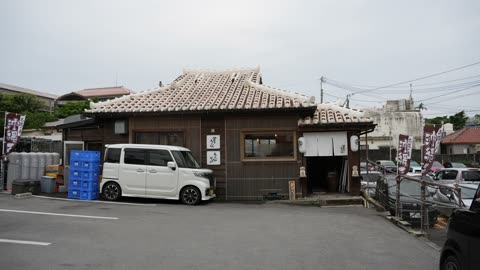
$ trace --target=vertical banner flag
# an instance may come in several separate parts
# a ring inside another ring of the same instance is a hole
[[[413,136],[409,136],[400,134],[399,137],[399,143],[397,159],[397,169],[398,175],[404,175],[409,172],[410,166],[411,155],[413,146]]]
[[[429,172],[434,161],[435,155],[439,150],[441,141],[444,136],[444,129],[443,125],[437,132],[433,126],[424,126],[424,140],[422,148],[423,148],[422,165],[422,176],[425,176]]]
[[[6,112],[5,115],[4,136],[3,139],[2,158],[6,158],[6,155],[10,153],[18,142],[20,138],[25,120],[25,116],[19,114]]]

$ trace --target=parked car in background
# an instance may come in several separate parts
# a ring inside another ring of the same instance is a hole
[[[360,162],[360,171],[367,171],[367,167],[368,169],[368,171],[375,171],[375,168],[373,164],[366,162]]]
[[[447,239],[442,250],[440,260],[440,269],[443,270],[457,269],[470,270],[474,270],[479,269],[480,263],[480,256],[478,256],[478,247],[480,247],[480,187],[477,189],[470,208],[466,209],[456,209],[451,216],[449,220],[449,224],[447,234]]]
[[[460,162],[452,162],[448,161],[444,163],[444,168],[466,168],[468,167],[464,164]]]
[[[414,173],[421,173],[422,168],[420,164],[414,160],[411,160],[410,163],[410,168],[409,172]]]
[[[465,182],[480,182],[480,170],[475,168],[446,168],[438,171],[434,174],[433,179],[436,182],[444,184],[451,184]]]
[[[361,171],[360,173],[361,181],[361,191],[372,197],[374,196],[377,183],[377,181],[383,177],[384,177],[382,173],[377,171],[368,171],[370,172],[365,171]]]
[[[104,198],[111,201],[117,200],[122,196],[155,198],[179,200],[188,205],[193,205],[215,197],[214,191],[215,181],[212,170],[208,169],[202,169],[195,160],[189,149],[183,147],[163,145],[119,144],[107,145],[103,168],[103,174],[100,189]]]
[[[453,185],[451,185],[451,188],[443,188],[443,187],[436,189],[436,192],[433,196],[434,201],[437,203],[437,208],[441,214],[446,216],[450,216],[455,208],[460,208],[459,203],[459,197],[457,192],[453,189]],[[462,207],[469,209],[472,203],[479,185],[478,183],[476,184],[458,184],[461,189],[461,193]]]
[[[382,173],[384,172],[388,174],[397,171],[397,166],[393,161],[389,160],[377,160],[375,163],[380,166],[376,166],[376,170],[382,172]]]
[[[401,218],[410,223],[417,226],[421,224],[421,184],[413,180],[403,179],[400,185]],[[376,181],[377,183],[376,191],[374,198],[381,204],[393,215],[395,215],[396,204],[397,186],[395,175],[388,175]],[[439,212],[434,204],[433,199],[430,193],[426,192],[427,207],[429,223],[431,227],[436,223]]]
[[[439,170],[444,168],[444,167],[440,162],[436,161],[434,161],[431,167],[430,171],[434,173]]]

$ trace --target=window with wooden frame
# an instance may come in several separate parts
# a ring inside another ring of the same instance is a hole
[[[296,160],[296,146],[295,148],[296,135],[295,131],[241,131],[241,157],[242,161],[291,161]]]

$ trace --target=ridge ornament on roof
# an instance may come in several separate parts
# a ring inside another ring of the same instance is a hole
[[[140,93],[128,95],[98,103],[90,103],[90,108],[86,113],[126,113],[149,112],[180,111],[178,112],[219,110],[280,109],[311,107],[315,106],[315,98],[270,87],[261,84],[261,75],[258,67],[250,69],[236,69],[220,71],[200,70],[187,70],[170,84],[165,86],[153,89]]]

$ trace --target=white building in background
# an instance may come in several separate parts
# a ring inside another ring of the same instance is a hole
[[[414,136],[414,149],[421,149],[422,132],[422,128],[424,124],[424,120],[420,110],[415,108],[413,100],[411,97],[409,99],[391,100],[387,101],[385,105],[381,108],[372,108],[364,109],[366,116],[373,118],[374,123],[377,125],[374,131],[370,133],[365,138],[365,134],[361,139],[362,141],[362,145],[365,145],[365,139],[368,138],[368,146],[370,150],[389,149],[396,149],[398,146],[398,139],[400,134]]]

